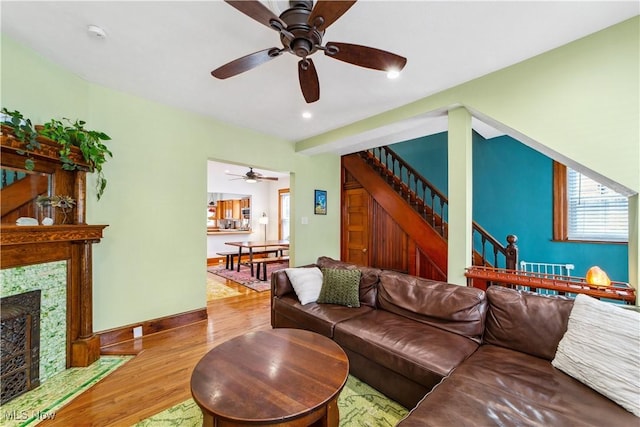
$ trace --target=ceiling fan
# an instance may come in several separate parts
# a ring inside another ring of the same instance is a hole
[[[276,177],[268,177],[256,172],[254,172],[252,166],[246,174],[242,175],[233,174],[227,173],[227,175],[241,177],[232,179],[233,180],[240,179],[244,179],[245,182],[250,183],[254,183],[259,182],[265,180],[277,181],[279,179]]]
[[[328,42],[322,47],[322,39],[326,29],[346,12],[356,1],[317,0],[314,7],[312,1],[297,0],[289,2],[290,8],[286,10],[278,17],[272,11],[259,1],[242,0],[238,1],[224,0],[229,4],[246,15],[264,25],[279,32],[282,48],[274,47],[255,52],[232,61],[212,71],[211,74],[218,79],[225,79],[247,71],[280,56],[284,51],[302,58],[298,63],[298,73],[301,90],[307,103],[316,102],[320,96],[319,80],[314,64],[310,56],[320,49],[325,55],[335,59],[370,69],[386,71],[401,71],[407,62],[406,58],[380,49],[348,43]]]

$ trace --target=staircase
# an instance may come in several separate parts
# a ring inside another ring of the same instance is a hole
[[[343,167],[358,180],[380,206],[390,215],[415,243],[418,251],[423,253],[436,268],[429,275],[417,274],[437,280],[446,279],[447,263],[447,245],[448,229],[447,220],[448,202],[445,196],[389,147],[379,147],[343,157]],[[517,262],[517,248],[515,244],[516,236],[508,236],[509,246],[505,247],[474,221],[472,225],[473,246],[474,250],[472,255],[473,265],[490,266],[515,269]]]

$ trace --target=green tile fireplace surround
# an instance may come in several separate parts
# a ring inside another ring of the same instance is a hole
[[[66,369],[66,357],[67,277],[67,261],[58,261],[22,267],[18,267],[0,270],[0,281],[1,285],[0,294],[2,298],[35,290],[41,290],[40,338],[40,379],[41,383],[56,374]]]

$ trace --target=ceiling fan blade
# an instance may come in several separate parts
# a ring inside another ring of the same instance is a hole
[[[278,181],[278,178],[276,177],[264,177],[262,176],[257,179],[261,180],[265,180]]]
[[[318,100],[320,96],[319,82],[316,70],[312,60],[309,58],[304,58],[298,62],[299,79],[302,92],[307,103],[312,103]]]
[[[242,0],[238,1],[224,0],[230,5],[251,18],[268,27],[277,31],[281,31],[282,29],[286,28],[286,24],[267,7],[259,1]]]
[[[319,31],[323,31],[344,14],[357,1],[336,1],[318,0],[315,5],[308,19],[308,24],[316,27]]]
[[[365,46],[345,43],[327,42],[324,54],[335,59],[370,69],[386,71],[393,70],[399,71],[403,69],[407,61],[404,57],[382,50]]]
[[[230,62],[212,71],[211,75],[219,79],[225,79],[247,71],[273,59],[281,54],[282,50],[274,47],[253,53],[237,59]]]

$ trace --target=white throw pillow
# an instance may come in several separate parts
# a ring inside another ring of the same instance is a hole
[[[552,365],[603,395],[609,398],[633,414],[640,417],[640,361],[639,357],[640,341],[640,313],[607,303],[579,293],[576,298],[569,318],[567,331],[559,343]]]
[[[301,267],[299,268],[286,268],[285,271],[290,281],[299,300],[302,305],[317,301],[322,287],[323,277],[321,270],[316,267]]]

